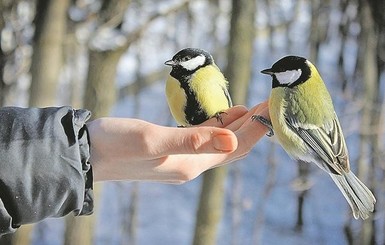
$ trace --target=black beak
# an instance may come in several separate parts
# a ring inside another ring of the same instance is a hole
[[[177,64],[172,60],[169,60],[164,63],[164,64],[169,66],[173,66]]]
[[[265,69],[261,71],[261,73],[269,75],[273,75],[274,73],[271,68],[267,68],[269,69]]]

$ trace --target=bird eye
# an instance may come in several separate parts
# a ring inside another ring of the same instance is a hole
[[[187,61],[191,58],[188,56],[186,56],[182,58],[183,63],[185,61]]]

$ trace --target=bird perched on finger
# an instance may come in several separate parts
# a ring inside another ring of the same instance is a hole
[[[212,56],[207,52],[201,49],[193,48],[185,48],[176,53],[171,60],[166,61],[165,64],[171,66],[172,68],[166,82],[166,95],[168,104],[173,117],[180,126],[187,126],[199,124],[213,117],[215,117],[222,122],[221,114],[227,109],[233,106],[228,90],[228,83],[221,71],[216,65]]]
[[[354,218],[366,219],[373,210],[376,199],[372,193],[355,175],[350,168],[348,151],[339,121],[335,112],[331,97],[319,73],[314,65],[305,58],[296,56],[287,56],[274,63],[272,67],[260,72],[272,76],[272,88],[269,100],[269,109],[271,124],[266,119],[256,115],[252,118],[259,121],[272,129],[281,145],[290,156],[295,159],[314,163],[329,174],[349,204],[353,212]]]

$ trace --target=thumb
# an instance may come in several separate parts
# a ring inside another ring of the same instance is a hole
[[[235,151],[238,146],[238,142],[236,136],[231,130],[213,127],[202,127],[180,128],[171,128],[167,127],[159,132],[164,135],[158,135],[158,139],[162,139],[158,143],[161,144],[162,152],[159,152],[159,155],[182,154],[190,154],[213,153],[229,153]]]

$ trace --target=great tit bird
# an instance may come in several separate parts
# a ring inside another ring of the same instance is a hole
[[[221,113],[233,105],[228,90],[228,83],[224,76],[216,65],[212,56],[207,52],[201,49],[191,48],[185,48],[174,55],[172,59],[165,62],[165,65],[170,65],[172,69],[166,83],[166,95],[169,107],[172,114],[179,126],[187,126],[200,124],[210,118],[215,117],[222,122]]]
[[[294,56],[287,56],[274,63],[272,67],[260,72],[272,76],[272,88],[269,100],[269,109],[271,124],[266,126],[271,126],[281,145],[290,156],[295,159],[314,163],[329,174],[344,196],[352,209],[354,217],[365,219],[369,217],[369,213],[373,211],[376,200],[372,193],[354,174],[350,168],[348,152],[340,124],[334,109],[331,97],[322,79],[315,66],[305,58]],[[267,120],[258,116],[252,118],[266,124]]]

